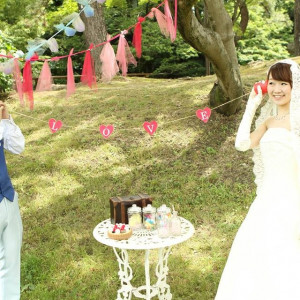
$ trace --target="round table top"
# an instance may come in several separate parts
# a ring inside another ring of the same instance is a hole
[[[134,231],[132,235],[129,239],[125,240],[116,240],[108,238],[107,232],[111,225],[110,219],[105,220],[100,223],[94,228],[93,233],[94,238],[99,242],[105,245],[121,249],[144,250],[151,249],[162,248],[175,245],[179,243],[183,242],[189,239],[194,233],[194,226],[187,220],[181,217],[180,216],[181,224],[181,235],[177,236],[172,236],[165,238],[160,238],[157,233],[157,231],[149,231],[145,229]]]

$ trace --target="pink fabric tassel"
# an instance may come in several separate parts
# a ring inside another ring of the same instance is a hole
[[[160,10],[156,8],[152,8],[151,11],[148,16],[152,19],[155,16],[161,32],[165,37],[169,37],[170,35],[169,31],[168,30],[167,22],[166,17]]]
[[[18,59],[14,59],[14,65],[13,74],[15,82],[16,90],[19,96],[21,106],[22,106],[26,105],[24,103],[23,95],[22,82],[21,73],[19,65],[19,63]]]
[[[173,43],[176,38],[176,32],[173,21],[171,12],[169,6],[168,0],[165,0],[164,7],[164,11],[166,18],[168,31],[169,31],[171,41],[172,41]]]
[[[177,16],[178,12],[178,0],[175,0],[175,9],[174,24],[175,33],[175,37],[176,39],[177,27],[177,20],[178,14]]]
[[[32,75],[31,62],[35,61],[39,59],[39,57],[36,52],[30,59],[26,61],[23,70],[23,85],[22,83],[23,94],[27,94],[27,97],[29,102],[29,106],[31,110],[33,110],[34,104],[33,90]]]
[[[93,47],[93,44],[90,44],[90,46],[86,53],[84,61],[82,73],[81,77],[81,81],[83,84],[87,84],[91,89],[95,84],[96,86],[96,78],[93,59],[91,55],[91,51]]]
[[[118,64],[117,64],[115,55],[114,50],[110,43],[108,42],[104,45],[100,55],[100,59],[102,63],[102,66],[101,71],[102,75],[101,77],[102,81],[107,82],[111,81],[114,76],[116,75],[119,70]],[[107,41],[111,40],[109,35],[108,34],[107,39]]]
[[[73,53],[73,47],[69,53],[67,65],[67,98],[75,92],[75,85],[73,69],[72,63],[72,59],[71,57]]]
[[[52,77],[51,71],[48,63],[47,60],[45,60],[37,83],[36,90],[38,92],[47,91],[51,90],[53,82]]]
[[[136,54],[138,58],[140,58],[142,53],[142,25],[141,23],[145,21],[145,18],[141,17],[138,17],[138,21],[136,24],[134,31],[132,43],[136,50]]]
[[[125,76],[126,76],[128,69],[128,65],[130,64],[137,65],[137,63],[130,50],[130,48],[124,35],[125,33],[126,35],[127,31],[122,31],[120,35],[119,40],[116,58],[119,64],[119,67],[122,71],[122,75]]]
[[[25,63],[23,70],[23,87],[22,85],[23,90],[23,94],[26,94],[29,102],[29,106],[32,111],[34,105],[33,90],[32,78],[31,61],[29,60],[28,59]]]

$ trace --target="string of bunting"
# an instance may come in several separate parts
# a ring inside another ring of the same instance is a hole
[[[0,54],[0,57],[10,58],[8,62],[0,64],[0,70],[6,74],[13,74],[16,83],[15,85],[20,101],[21,106],[25,106],[24,95],[26,96],[29,103],[29,108],[33,111],[34,102],[31,64],[37,61],[44,61],[36,87],[36,91],[38,92],[51,90],[53,81],[48,61],[54,62],[66,58],[68,59],[67,66],[67,98],[75,92],[75,84],[72,61],[72,56],[81,54],[85,54],[82,72],[80,79],[82,83],[87,85],[91,88],[96,88],[96,78],[93,59],[90,52],[97,47],[103,46],[100,56],[102,67],[101,81],[105,82],[109,82],[120,70],[123,76],[127,76],[128,66],[130,64],[137,65],[137,62],[131,52],[125,36],[130,29],[134,28],[132,43],[136,51],[136,55],[139,59],[142,54],[142,23],[148,18],[156,18],[159,27],[162,34],[173,42],[176,38],[177,24],[177,0],[175,0],[175,11],[174,22],[170,9],[168,0],[165,0],[156,7],[152,9],[145,17],[138,17],[137,23],[113,37],[107,36],[107,40],[97,45],[90,44],[89,48],[75,53],[72,48],[68,55],[58,56],[47,59],[41,59],[39,56],[48,48],[53,52],[58,52],[58,46],[54,36],[63,31],[68,36],[73,36],[77,31],[81,32],[85,30],[84,24],[80,18],[80,14],[83,13],[88,17],[94,16],[94,12],[90,4],[94,2],[102,3],[106,0],[75,0],[84,7],[77,13],[73,13],[63,19],[62,23],[55,26],[58,30],[52,37],[47,40],[39,39],[29,42],[27,48],[28,52],[25,57],[25,62],[22,76],[19,62],[24,60],[18,50],[14,56],[9,54],[7,55]],[[116,55],[110,42],[119,38]],[[164,4],[164,14],[159,8]],[[72,23],[73,28],[69,27]]]
[[[86,17],[90,17],[94,16],[94,9],[89,5],[95,2],[103,4],[107,0],[74,0],[79,4],[83,6],[79,13],[75,12],[63,18],[61,23],[54,26],[58,31],[54,34],[47,40],[38,38],[32,41],[28,41],[27,52],[25,59],[28,60],[36,53],[40,55],[44,53],[48,47],[52,52],[58,52],[58,46],[57,42],[55,38],[59,33],[63,31],[68,36],[74,36],[76,32],[83,32],[85,29],[85,25],[79,16],[84,12]],[[20,58],[21,61],[24,54],[22,51],[18,50],[15,56],[10,55],[6,55],[0,54],[1,57],[12,58]],[[63,24],[67,22],[66,26]],[[72,24],[73,28],[69,26]],[[47,60],[45,59],[38,59],[41,60]]]
[[[199,119],[205,123],[208,123],[212,111],[239,99],[250,94],[248,93],[228,101],[211,109],[208,106],[203,109],[199,109],[196,111],[196,115]],[[61,120],[57,120],[52,118],[47,121],[43,120],[21,113],[12,110],[12,113],[32,119],[47,123],[52,133],[55,133],[63,127],[68,128],[72,128],[72,126],[68,126],[64,124]],[[102,136],[106,139],[111,136],[115,129],[115,126],[110,124],[108,125],[102,124],[99,126],[99,130]],[[143,125],[144,130],[152,136],[156,131],[158,127],[158,123],[154,120],[150,121],[151,122],[145,121]],[[188,118],[195,117],[193,115],[166,122],[164,122],[164,125]],[[141,128],[130,128],[124,129],[120,128],[119,130],[141,130]],[[87,128],[85,129],[95,131],[95,129]]]
[[[38,60],[44,61],[37,85],[36,91],[43,91],[50,90],[52,85],[52,76],[48,61],[58,61],[59,59],[68,58],[67,69],[67,98],[75,92],[75,84],[71,57],[77,55],[85,53],[85,57],[82,70],[81,78],[81,82],[87,85],[91,88],[95,88],[96,82],[93,59],[90,52],[95,48],[104,45],[99,58],[102,63],[102,81],[110,81],[120,70],[123,76],[126,76],[129,64],[138,64],[131,52],[125,36],[130,29],[134,28],[132,44],[135,48],[137,57],[140,58],[142,53],[142,23],[148,18],[156,18],[158,24],[161,32],[173,42],[176,38],[177,20],[177,0],[175,0],[175,10],[174,23],[170,10],[168,0],[165,0],[156,7],[151,9],[150,13],[144,17],[138,17],[137,23],[113,37],[107,36],[107,41],[96,45],[91,44],[87,50],[81,51],[74,53],[72,48],[68,55],[53,57],[50,59],[42,59],[37,55],[45,51],[45,44],[53,52],[58,51],[58,46],[54,37],[62,31],[68,36],[72,36],[78,31],[84,31],[84,24],[80,18],[80,15],[83,11],[88,18],[94,15],[93,9],[90,4],[97,1],[102,4],[106,0],[75,0],[84,7],[78,13],[74,13],[63,19],[61,24],[54,26],[59,30],[48,41],[39,39],[34,42],[29,44],[27,48],[28,52],[25,58],[25,64],[23,70],[23,81],[21,75],[19,64],[19,60],[23,60],[17,52],[15,56],[0,54],[0,57],[5,57],[11,59],[4,66],[0,64],[0,69],[7,74],[12,73],[16,82],[16,87],[20,100],[21,105],[24,106],[23,94],[27,94],[31,111],[33,108],[33,94],[31,64]],[[196,116],[206,124],[211,116],[211,111],[245,96],[243,95],[211,109],[208,107],[196,110]],[[46,121],[20,113],[14,112],[16,114],[47,123],[52,133],[56,132],[63,127],[63,121],[52,118]],[[155,120],[142,123],[145,131],[152,135],[157,131],[158,123]],[[104,138],[108,138],[113,132],[115,128],[114,125],[107,125],[101,124],[98,129]],[[117,53],[115,54],[110,42],[119,38]],[[195,116],[188,116],[186,117],[163,123],[165,124],[172,123],[184,119],[193,117]],[[164,13],[158,9],[164,4]],[[141,128],[120,129],[123,130],[131,130],[136,129],[141,130]],[[68,27],[71,23],[75,29]],[[71,126],[64,125],[64,127],[71,128]]]

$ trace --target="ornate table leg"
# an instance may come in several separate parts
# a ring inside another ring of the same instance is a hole
[[[145,272],[146,288],[146,299],[152,299],[150,298],[151,288],[152,288],[151,285],[150,281],[149,264],[149,251],[151,250],[145,250]]]
[[[117,249],[120,250],[120,255],[117,250],[114,246],[113,248],[114,252],[117,258],[118,264],[119,262],[119,273],[118,271],[119,278],[121,282],[121,287],[118,291],[117,300],[130,300],[132,297],[132,292],[133,288],[131,284],[132,274],[132,270],[129,264],[128,254],[126,250],[122,249]]]
[[[156,271],[157,281],[156,286],[158,290],[158,298],[161,300],[170,300],[172,299],[172,295],[170,291],[170,287],[167,283],[168,268],[167,263],[168,263],[168,259],[171,249],[171,247],[168,247],[164,248],[160,248],[159,251],[159,259],[158,263],[156,267]]]
[[[157,289],[155,286],[151,286],[150,273],[150,269],[149,256],[150,251],[151,250],[147,249],[145,251],[145,260],[144,264],[145,272],[145,285],[140,286],[136,288],[133,288],[133,295],[138,298],[149,300],[153,298],[153,297],[157,295]]]

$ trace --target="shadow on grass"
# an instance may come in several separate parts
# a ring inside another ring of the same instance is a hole
[[[211,119],[206,125],[195,117],[171,123],[169,121],[195,114],[195,108],[204,101],[195,96],[201,87],[205,89],[212,84],[213,77],[204,79],[203,83],[195,81],[132,80],[113,84],[112,91],[98,90],[94,92],[79,88],[78,94],[68,100],[64,100],[64,90],[40,98],[31,116],[45,120],[52,117],[62,120],[66,126],[55,134],[51,133],[46,123],[20,117],[14,119],[23,129],[27,142],[27,148],[22,156],[7,156],[9,169],[16,188],[19,192],[24,231],[22,266],[22,299],[62,299],[66,300],[81,299],[114,299],[119,285],[116,263],[112,249],[96,243],[92,235],[93,228],[101,221],[109,217],[109,198],[116,195],[126,195],[144,192],[152,195],[156,208],[164,203],[170,206],[174,204],[180,215],[190,220],[197,230],[195,237],[204,242],[202,246],[190,240],[180,246],[184,255],[178,255],[175,247],[171,256],[169,281],[175,299],[212,299],[220,274],[219,263],[226,255],[230,245],[225,246],[222,240],[233,236],[247,208],[253,187],[248,181],[252,183],[251,173],[247,175],[248,168],[240,165],[248,160],[247,156],[235,152],[231,138],[236,130],[239,117],[225,117],[213,112]],[[117,124],[114,134],[106,141],[97,130],[102,121]],[[142,127],[144,120],[159,119],[158,131],[152,136],[136,128]],[[137,284],[142,277],[142,268],[137,259],[137,274],[134,280]],[[125,90],[134,81],[135,89]],[[193,257],[195,247],[200,255]],[[203,252],[207,258],[200,263]],[[247,174],[239,179],[237,174]]]

